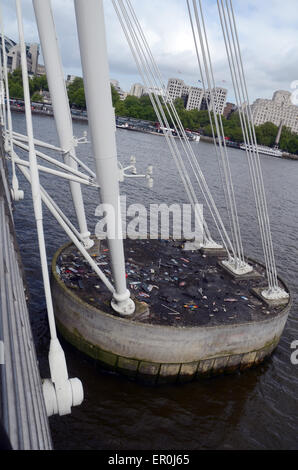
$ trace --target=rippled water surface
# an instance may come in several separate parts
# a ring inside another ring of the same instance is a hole
[[[267,193],[278,272],[287,282],[292,292],[294,303],[279,346],[269,361],[257,368],[239,375],[222,377],[180,386],[146,387],[129,381],[114,374],[103,373],[63,341],[71,377],[79,377],[84,384],[85,399],[81,407],[75,408],[70,416],[49,418],[55,449],[157,449],[297,449],[298,421],[297,399],[298,387],[298,366],[290,363],[291,342],[298,338],[297,304],[298,296],[297,240],[298,226],[297,192],[298,184],[298,162],[262,156],[261,160]],[[118,130],[117,137],[119,160],[127,164],[131,155],[136,155],[138,172],[143,172],[150,162],[154,167],[154,188],[150,191],[141,180],[128,179],[121,187],[121,193],[126,194],[129,203],[187,202],[185,193],[163,137]],[[16,227],[31,294],[30,313],[42,374],[48,376],[47,358],[49,338],[30,188],[21,177],[21,189],[25,189],[25,200],[16,204],[15,217]],[[257,227],[245,153],[231,148],[230,157],[246,254],[263,261],[259,232]],[[202,142],[193,146],[219,208],[224,212],[224,198],[219,181],[218,166],[213,145]],[[75,222],[68,184],[51,176],[41,176],[42,183],[69,217]],[[56,249],[68,239],[45,208],[44,221],[49,264]],[[58,144],[53,118],[34,116],[35,137]],[[94,231],[97,220],[94,214],[99,199],[96,190],[83,188],[90,231]],[[90,143],[79,147],[79,157],[93,167]],[[24,114],[13,114],[15,131],[25,132]],[[86,123],[74,123],[74,134],[79,138],[88,127]],[[212,230],[212,223],[206,211],[206,217]]]

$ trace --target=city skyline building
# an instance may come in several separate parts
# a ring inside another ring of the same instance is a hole
[[[131,87],[130,90],[129,95],[134,96],[138,98],[140,98],[145,92],[145,88],[142,84],[138,83],[134,83]]]
[[[283,90],[279,90],[273,93],[273,99],[260,99],[255,100],[251,107],[254,122],[256,126],[269,122],[279,126],[281,122],[293,132],[298,134],[298,106],[291,103],[291,93]]]
[[[210,90],[206,90],[206,94],[204,97],[204,91],[202,88],[186,85],[182,79],[174,78],[169,78],[167,88],[168,95],[173,101],[178,98],[183,99],[185,108],[186,110],[199,109],[197,110],[206,109],[211,102],[211,97],[215,98],[214,99],[215,109],[216,113],[222,115],[226,104],[228,90],[224,88],[220,87]]]
[[[210,109],[212,105],[212,97],[215,109],[215,113],[218,114],[223,115],[225,107],[226,107],[226,103],[228,91],[227,89],[220,87],[215,87],[217,88],[211,90],[206,90],[206,94],[207,95],[203,96],[201,107],[200,109]]]
[[[20,45],[8,37],[4,36],[4,41],[7,58],[7,68],[9,73],[11,73],[17,69],[21,68],[21,54]],[[27,63],[28,71],[29,75],[39,75],[39,66],[38,61],[40,52],[39,49],[39,44],[35,43],[30,44],[26,44],[26,49]],[[2,47],[1,49],[1,58],[3,64]],[[2,37],[0,32],[0,39],[2,42]]]
[[[128,93],[124,91],[120,88],[119,81],[115,79],[110,79],[110,82],[118,93],[120,97],[121,98],[119,99],[123,101],[128,95]]]
[[[231,114],[237,110],[237,108],[236,104],[229,102],[227,102],[223,112],[223,116],[227,119],[231,116]]]
[[[154,87],[147,88],[143,85],[139,83],[135,83],[131,86],[129,94],[131,96],[135,96],[139,98],[142,96],[149,95],[149,93],[156,94],[160,96],[163,96],[165,93],[163,89]]]

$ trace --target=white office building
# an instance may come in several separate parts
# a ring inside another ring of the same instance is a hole
[[[255,125],[260,125],[269,122],[279,126],[282,122],[284,126],[289,127],[293,133],[298,133],[298,106],[292,104],[291,99],[291,93],[287,91],[279,90],[274,93],[272,100],[268,99],[257,99],[251,107]]]
[[[178,98],[182,98],[184,96],[188,95],[189,91],[191,87],[186,85],[183,80],[175,78],[170,78],[168,81],[167,89],[168,95],[172,100],[173,101]]]
[[[77,78],[81,78],[75,75],[67,75],[66,84],[69,85],[73,83]]]
[[[21,54],[20,45],[14,41],[5,36],[4,39],[5,46],[7,57],[7,64],[8,72],[12,72],[17,69],[21,68]],[[28,73],[31,75],[36,75],[38,70],[39,46],[38,44],[34,43],[32,44],[26,44],[26,50]],[[1,58],[3,63],[2,50],[1,50]],[[2,37],[0,33],[0,41],[2,41]]]
[[[204,95],[203,90],[199,88],[195,87],[189,87],[188,93],[185,106],[187,110],[200,109],[201,109],[202,102]]]
[[[167,91],[168,95],[173,101],[178,98],[182,98],[184,101],[185,107],[187,110],[198,109],[207,109],[207,104],[209,104],[211,100],[211,94],[213,95],[216,112],[222,115],[226,104],[227,93],[227,89],[218,87],[210,91],[208,89],[206,92],[206,96],[204,96],[204,92],[202,88],[195,87],[186,85],[183,80],[176,78],[172,78],[168,80]]]
[[[125,99],[128,95],[128,93],[123,91],[120,87],[119,82],[118,80],[112,79],[111,78],[110,82],[116,90],[118,93],[120,97],[120,100],[125,100]]]
[[[139,83],[136,83],[132,85],[129,93],[131,96],[135,96],[135,97],[139,98],[145,93],[145,89],[143,85]]]
[[[216,114],[218,114],[223,115],[223,114],[226,104],[228,90],[224,88],[220,87],[217,87],[211,90],[206,90],[206,96],[203,98],[202,105],[201,109],[207,109],[207,103],[209,107],[209,109],[212,109],[212,97],[215,109]]]

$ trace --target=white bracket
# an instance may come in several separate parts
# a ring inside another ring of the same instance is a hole
[[[84,246],[87,250],[90,249],[94,246],[94,241],[91,237],[90,239],[91,234],[88,230],[87,232],[83,233],[80,234],[83,242]]]
[[[74,147],[78,147],[79,144],[86,144],[91,142],[87,140],[87,131],[84,131],[83,134],[83,136],[79,138],[74,136],[73,136],[71,140],[71,147],[65,150],[62,150],[62,154],[68,154],[71,150],[72,146]]]
[[[252,272],[254,268],[247,263],[243,261],[239,260],[239,258],[233,258],[231,257],[227,260],[223,260],[222,263],[225,267],[229,269],[233,274],[238,275],[244,275]]]
[[[87,131],[84,131],[83,134],[84,135],[80,138],[75,137],[74,135],[73,140],[74,147],[76,147],[80,144],[85,144],[90,143],[87,139]]]
[[[136,158],[133,156],[131,156],[130,161],[130,165],[125,167],[119,162],[118,161],[119,171],[119,182],[123,182],[125,178],[145,178],[147,181],[147,186],[151,189],[153,186],[153,180],[152,176],[153,172],[153,167],[152,165],[148,165],[147,169],[146,174],[137,174],[136,163]],[[129,169],[131,173],[131,174],[126,173]]]
[[[211,238],[209,239],[205,239],[205,240],[201,245],[200,247],[202,248],[209,249],[216,249],[214,250],[222,249],[223,247],[223,246],[217,243],[212,239]]]
[[[15,170],[13,169],[12,183],[11,194],[12,199],[17,202],[24,199],[24,191],[19,189],[19,184],[18,179],[15,173]],[[17,154],[16,154],[13,149],[12,151],[9,144],[7,150],[5,147],[7,154],[11,156],[11,160],[13,163],[14,158],[18,158]]]
[[[7,132],[4,136],[4,148],[5,152],[9,154],[11,151],[11,145],[9,135]]]
[[[84,397],[83,387],[81,381],[77,378],[70,379],[69,380],[64,352],[57,338],[50,341],[49,362],[51,374],[51,379],[43,379],[43,393],[48,417],[55,414],[64,415],[71,413],[71,407],[80,405],[83,401]]]
[[[279,287],[272,287],[274,288],[269,288],[266,290],[262,291],[262,296],[267,300],[280,300],[289,298],[289,294],[283,289]]]
[[[187,240],[184,245],[183,250],[186,251],[194,251],[199,250],[202,246],[202,245],[201,241],[195,240],[192,241],[188,240]]]
[[[124,317],[128,317],[132,315],[134,313],[135,309],[135,304],[131,298],[130,297],[130,293],[128,289],[124,294],[120,295],[114,292],[113,297],[111,301],[111,305],[114,311],[116,311],[120,315]]]
[[[24,191],[19,189],[19,184],[16,175],[13,175],[12,180],[11,196],[14,201],[19,201],[24,199]]]

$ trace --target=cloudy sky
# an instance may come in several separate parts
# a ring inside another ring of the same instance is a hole
[[[298,79],[297,0],[234,0],[234,5],[251,102],[258,97],[271,98],[274,91],[278,89],[290,90],[291,83]],[[182,79],[188,84],[199,86],[198,80],[200,79],[187,12],[185,0],[132,0],[135,9],[166,84],[169,77],[177,77]],[[132,83],[140,81],[135,64],[113,8],[111,0],[104,0],[111,78],[119,80],[122,89],[128,92]],[[52,0],[54,15],[66,74],[81,75],[80,57],[76,33],[73,0]],[[225,53],[217,9],[216,0],[202,0],[206,16],[206,22],[215,72],[215,78],[218,86],[224,86],[229,89],[228,99],[233,101],[232,86]],[[18,37],[14,6],[14,0],[1,0],[4,20],[5,35],[17,41]],[[31,0],[23,0],[26,42],[38,42],[38,37]]]

